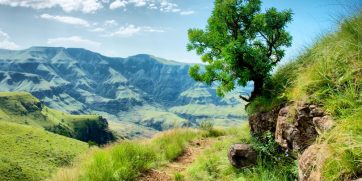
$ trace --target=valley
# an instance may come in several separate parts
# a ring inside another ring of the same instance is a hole
[[[188,74],[188,70],[191,64],[181,63],[175,61],[167,60],[144,54],[123,58],[106,57],[100,54],[83,49],[54,47],[34,47],[20,51],[0,50],[0,91],[7,92],[29,92],[51,108],[73,114],[96,114],[104,117],[110,122],[110,128],[120,136],[129,138],[149,136],[161,131],[176,127],[183,127],[196,126],[203,120],[213,120],[216,125],[235,125],[246,119],[246,115],[242,108],[242,102],[237,98],[237,94],[247,94],[252,89],[251,85],[221,99],[217,97],[215,88],[195,82]]]

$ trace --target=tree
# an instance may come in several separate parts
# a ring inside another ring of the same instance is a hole
[[[187,46],[188,51],[195,50],[197,54],[202,56],[202,61],[207,64],[201,69],[200,65],[195,65],[190,68],[189,73],[191,77],[197,81],[203,82],[210,85],[214,82],[218,83],[217,94],[221,96],[228,92],[233,90],[237,86],[245,86],[250,81],[254,81],[254,89],[249,97],[239,96],[245,101],[250,102],[262,93],[264,84],[270,76],[271,71],[276,64],[284,57],[284,48],[291,45],[292,38],[286,30],[286,25],[292,21],[292,14],[291,10],[279,11],[275,8],[266,9],[265,13],[261,13],[261,0],[216,0],[214,9],[205,30],[197,29],[189,29],[188,34],[189,38],[189,42]]]

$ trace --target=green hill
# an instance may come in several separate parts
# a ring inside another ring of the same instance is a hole
[[[25,180],[34,181],[42,180],[51,175],[59,167],[70,165],[70,164],[75,157],[81,153],[85,152],[88,148],[88,144],[86,143],[45,131],[39,128],[7,122],[3,121],[0,121],[0,180],[9,181]]]
[[[55,133],[87,142],[90,141],[100,144],[104,144],[114,139],[113,134],[108,129],[108,122],[103,118],[96,115],[72,115],[54,110],[49,108],[29,93],[14,93],[2,92],[0,95],[0,121],[22,124],[44,129]]]
[[[317,161],[316,165],[309,165],[311,171],[319,173],[322,180],[352,180],[362,176],[362,96],[362,46],[361,42],[362,32],[362,11],[360,13],[342,22],[339,27],[337,32],[328,35],[320,39],[295,60],[281,67],[273,76],[266,88],[263,96],[252,102],[248,109],[249,113],[253,113],[270,110],[281,103],[286,102],[297,104],[300,103],[312,103],[320,105],[335,119],[335,127],[331,130],[321,135],[313,145],[315,150],[310,151]]]

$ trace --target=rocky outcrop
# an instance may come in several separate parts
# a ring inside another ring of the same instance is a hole
[[[333,121],[330,117],[326,115],[325,111],[319,106],[311,104],[304,104],[300,106],[291,105],[283,107],[279,112],[276,125],[275,138],[276,141],[279,145],[288,150],[292,150],[296,152],[301,152],[303,151],[314,142],[318,135],[327,130],[331,129],[333,125]]]
[[[318,135],[329,129],[333,128],[333,121],[331,117],[326,114],[324,110],[319,105],[311,104],[298,104],[295,103],[287,105],[282,105],[268,112],[263,112],[253,115],[249,118],[249,122],[251,131],[254,135],[260,135],[268,131],[274,133],[276,142],[283,148],[286,150],[290,150],[294,152],[302,152],[309,146],[314,142]]]
[[[256,152],[250,145],[246,144],[235,144],[233,145],[232,145],[228,153],[228,158],[230,162],[234,167],[238,168],[242,168],[251,166],[255,164],[257,159],[257,154]]]
[[[283,105],[276,108],[269,112],[264,112],[253,115],[249,119],[251,130],[254,135],[259,135],[269,131],[276,134],[274,134],[275,140],[284,150],[293,152],[299,154],[298,162],[299,172],[299,181],[321,181],[321,168],[327,157],[329,157],[328,147],[326,145],[318,144],[313,144],[317,137],[324,132],[330,130],[334,124],[333,120],[320,105],[312,104],[290,103],[292,104]]]
[[[299,181],[320,181],[322,177],[321,176],[321,168],[327,157],[329,156],[327,148],[325,145],[317,144],[311,146],[303,152],[303,153],[299,158],[298,166],[299,174]]]
[[[275,132],[276,128],[276,122],[279,114],[279,110],[280,110],[282,106],[280,106],[268,112],[263,112],[255,114],[249,117],[249,123],[251,131],[254,135],[260,135],[264,133],[265,132],[269,131],[273,133]]]

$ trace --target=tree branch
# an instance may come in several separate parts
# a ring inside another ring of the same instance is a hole
[[[243,97],[242,95],[239,95],[239,99],[240,98],[245,101],[248,102],[250,102],[250,98]]]

